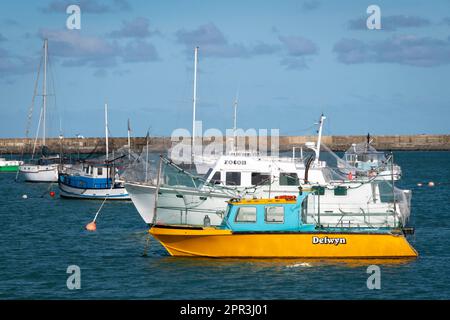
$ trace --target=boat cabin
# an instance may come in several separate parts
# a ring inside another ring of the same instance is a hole
[[[368,144],[354,144],[344,153],[344,160],[350,165],[360,170],[366,171],[369,170],[373,170],[381,166],[386,164],[387,160],[385,153],[377,150]]]
[[[60,174],[60,181],[65,184],[73,187],[89,189],[109,189],[114,182],[116,173],[114,167],[110,165],[101,163],[100,164],[92,163],[84,163],[78,168],[73,168],[65,174]]]
[[[220,227],[225,229],[229,229],[235,232],[277,232],[300,231],[315,231],[316,224],[308,224],[304,223],[306,214],[304,210],[309,192],[303,192],[297,196],[281,196],[274,199],[254,199],[250,200],[244,199],[235,199],[229,201],[227,211]]]
[[[209,169],[205,176],[207,182],[213,184],[234,187],[243,187],[243,188],[255,186],[265,185],[283,189],[290,190],[292,186],[295,190],[304,178],[305,168],[303,160],[299,159],[270,157],[251,157],[227,155],[219,158],[214,167]],[[318,167],[309,168],[309,179],[315,182],[324,183],[328,177],[326,177],[326,170],[321,170],[326,167],[326,163],[321,162]]]

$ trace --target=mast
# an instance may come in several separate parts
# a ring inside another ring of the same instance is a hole
[[[146,140],[146,155],[145,172],[145,183],[147,183],[148,179],[148,164],[149,158],[149,130],[147,131]]]
[[[234,151],[236,151],[237,145],[237,138],[236,134],[237,128],[237,116],[238,98],[238,94],[237,92],[236,97],[234,103],[234,110],[233,125],[234,147]]]
[[[197,90],[197,71],[198,55],[198,51],[199,47],[195,47],[194,54],[194,73],[193,94],[193,117],[192,138],[192,148],[191,150],[192,162],[194,162],[194,157],[195,149],[194,151],[195,143],[195,139],[196,133],[195,129],[196,123],[196,110]]]
[[[315,166],[319,164],[319,159],[321,142],[322,136],[323,122],[326,118],[322,113],[319,122],[318,137],[316,149],[315,151],[316,155],[314,162]]]
[[[129,152],[128,157],[130,161],[131,155],[131,138],[130,131],[131,133],[130,120],[128,117],[128,148]]]
[[[108,160],[109,149],[108,132],[108,118],[107,109],[108,107],[106,102],[105,105],[105,129],[106,147],[106,160]]]
[[[48,53],[48,39],[44,39],[44,60],[43,91],[43,136],[42,141],[44,147],[46,144],[46,112],[47,82],[47,73]]]

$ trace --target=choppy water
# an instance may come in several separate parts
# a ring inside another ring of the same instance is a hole
[[[98,221],[98,231],[90,233],[82,229],[93,217],[99,206],[99,202],[60,199],[58,195],[53,199],[48,196],[48,184],[14,183],[15,174],[0,174],[0,299],[33,299],[99,299],[103,298],[146,299],[401,299],[450,299],[450,293],[450,193],[450,152],[398,152],[395,161],[402,166],[404,176],[399,186],[413,189],[412,212],[412,221],[416,228],[416,235],[409,239],[421,256],[413,261],[314,261],[297,259],[283,260],[235,260],[176,258],[170,257],[156,241],[152,240],[147,257],[142,257],[146,236],[146,228],[131,203],[106,202]],[[381,290],[368,290],[366,284],[367,276],[366,269],[369,264],[378,264],[381,269]],[[68,276],[66,272],[68,265],[78,265],[81,269],[81,290],[67,290],[66,281]],[[437,185],[432,188],[426,186],[418,187],[416,183],[434,181]],[[27,194],[29,199],[23,199],[22,194]]]

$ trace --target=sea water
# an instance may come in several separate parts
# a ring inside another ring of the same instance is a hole
[[[147,256],[142,256],[147,241],[147,229],[131,202],[118,202],[106,201],[97,221],[97,232],[84,231],[84,226],[92,220],[101,203],[97,201],[60,199],[57,185],[15,182],[15,174],[0,173],[0,299],[7,299],[450,299],[450,171],[450,152],[396,152],[395,161],[402,167],[403,175],[397,186],[412,190],[412,204],[411,223],[417,230],[409,240],[419,253],[419,258],[410,260],[327,260],[281,259],[274,260],[183,258],[170,257],[157,241],[150,239]],[[380,289],[370,290],[367,285],[368,266],[376,264],[380,269]],[[69,290],[67,280],[72,274],[67,272],[69,266],[78,266],[80,271],[80,289]],[[49,194],[50,190],[57,191],[53,199]],[[434,181],[435,187],[428,187],[428,181]]]

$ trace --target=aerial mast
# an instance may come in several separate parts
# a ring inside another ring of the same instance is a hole
[[[192,162],[194,162],[194,155],[195,151],[194,150],[195,145],[196,129],[195,131],[196,125],[196,111],[197,91],[197,71],[198,55],[198,51],[199,47],[197,45],[194,50],[194,72],[193,93],[193,116],[192,137],[192,147],[191,152]]]
[[[323,122],[326,118],[323,114],[321,114],[319,122],[318,137],[316,149],[316,156],[314,162],[315,166],[319,164],[319,159],[321,143],[322,136]]]
[[[128,117],[128,149],[129,153],[128,157],[130,161],[131,155],[131,133],[130,120]]]
[[[44,147],[46,144],[46,113],[47,83],[47,73],[48,53],[48,39],[44,39],[44,73],[43,78],[44,76],[43,83],[43,133],[43,137],[42,141]]]
[[[108,132],[108,107],[106,102],[105,104],[105,130],[106,154],[106,160],[110,159],[109,158],[109,149]]]

